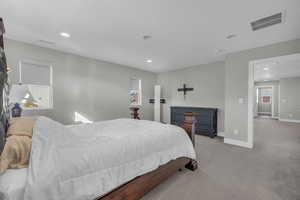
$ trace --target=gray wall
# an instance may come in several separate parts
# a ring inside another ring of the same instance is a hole
[[[300,53],[300,39],[289,41],[244,51],[227,55],[225,65],[225,75],[226,73],[225,82],[225,136],[226,138],[238,140],[248,142],[248,120],[248,105],[247,101],[248,97],[248,79],[249,61],[260,59],[273,57],[287,55],[291,54]],[[240,98],[244,98],[244,103],[239,105],[238,99]],[[238,134],[234,134],[234,129],[238,130]]]
[[[36,114],[41,115],[45,115],[50,117],[65,124],[69,124],[74,123],[74,112],[76,111],[86,116],[91,120],[95,121],[112,119],[116,118],[129,117],[129,96],[128,92],[130,87],[130,78],[135,76],[142,79],[142,110],[141,115],[142,119],[153,120],[153,105],[148,103],[148,98],[153,98],[154,92],[154,88],[157,78],[156,74],[132,68],[97,60],[86,58],[71,54],[64,53],[57,51],[39,47],[11,40],[5,40],[5,46],[8,63],[13,70],[9,75],[12,83],[18,83],[18,61],[25,59],[32,59],[42,61],[53,62],[53,78],[54,100],[54,108],[50,110],[35,112],[28,112],[24,114],[31,115]]]
[[[162,120],[167,123],[171,122],[170,121],[170,106],[183,106],[206,107],[215,107],[219,109],[218,124],[218,132],[224,132],[224,123],[225,87],[224,88],[225,80],[225,62],[217,62],[211,64],[201,65],[164,73],[160,73],[158,76],[158,84],[160,84],[162,88],[162,97],[165,98],[167,103],[163,105],[162,112]],[[195,91],[187,92],[186,99],[184,99],[182,92],[177,92],[177,88],[182,88],[184,83],[186,83],[188,87],[193,87]]]
[[[273,86],[273,95],[274,111],[274,117],[279,117],[279,81],[268,81],[264,82],[257,82],[256,81],[255,86]],[[255,103],[257,102],[255,101],[254,101]]]
[[[129,116],[128,107],[128,98],[129,79],[135,75],[143,79],[143,111],[142,115],[144,119],[153,119],[153,105],[148,104],[148,98],[153,97],[153,86],[156,82],[157,77],[155,74],[123,66],[81,57],[52,50],[37,47],[8,40],[6,43],[6,50],[8,58],[8,63],[15,69],[10,75],[13,81],[17,80],[17,67],[19,59],[36,59],[50,61],[54,62],[54,109],[44,113],[64,123],[73,123],[74,110],[89,116],[91,120],[99,120],[110,119]],[[158,83],[162,85],[163,92],[162,94],[167,100],[167,105],[163,105],[163,120],[169,123],[169,106],[174,105],[212,107],[217,107],[221,109],[219,120],[220,132],[223,128],[222,119],[225,114],[225,137],[228,138],[247,142],[248,118],[248,70],[249,61],[260,59],[299,53],[300,53],[300,39],[297,39],[254,49],[228,54],[225,60],[225,69],[223,62],[214,63],[206,65],[202,65],[172,72],[158,74]],[[176,90],[184,83],[195,88],[195,92],[188,92],[186,100]],[[242,98],[245,100],[243,104],[239,104],[238,99]],[[234,134],[234,130],[238,130],[238,134]],[[225,96],[225,110],[224,107],[224,94]]]
[[[280,119],[296,120],[300,120],[300,77],[296,77],[298,78],[288,78],[280,79]]]

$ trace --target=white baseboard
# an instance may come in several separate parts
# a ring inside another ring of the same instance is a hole
[[[238,140],[231,139],[227,138],[224,138],[224,143],[234,145],[243,147],[248,148],[253,148],[253,145],[247,142],[242,141]]]
[[[219,132],[218,131],[217,136],[221,137],[225,137],[224,132]]]
[[[284,119],[280,118],[279,117],[279,121],[286,122],[299,123],[300,123],[300,120]]]

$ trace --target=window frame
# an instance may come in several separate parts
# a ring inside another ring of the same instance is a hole
[[[23,84],[22,81],[22,64],[28,63],[27,64],[37,65],[43,67],[48,67],[50,72],[50,77],[49,81],[50,81],[49,85],[45,85],[39,84],[41,85],[35,84],[24,84],[27,85],[37,86],[44,87],[49,87],[49,107],[43,108],[36,107],[38,108],[30,107],[31,108],[21,106],[23,110],[49,110],[53,109],[54,106],[53,101],[53,66],[51,62],[34,60],[32,59],[24,59],[19,61],[19,77],[18,84]]]
[[[133,90],[135,89],[130,88],[130,91],[138,91],[138,103],[130,103],[130,106],[142,106],[142,80],[141,78],[133,77],[134,78],[130,78],[130,82],[133,80],[138,80],[138,85],[139,83],[138,88],[138,90]],[[131,87],[131,82],[130,85]]]

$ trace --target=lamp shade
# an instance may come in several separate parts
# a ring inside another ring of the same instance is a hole
[[[34,99],[27,85],[15,84],[16,85],[12,85],[10,93],[9,98],[10,103],[24,103],[28,101],[34,102]]]

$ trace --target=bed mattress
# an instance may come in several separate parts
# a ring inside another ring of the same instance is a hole
[[[0,200],[22,200],[23,198],[25,187],[27,175],[27,168],[25,169],[11,169],[7,171],[3,174],[0,174]]]

